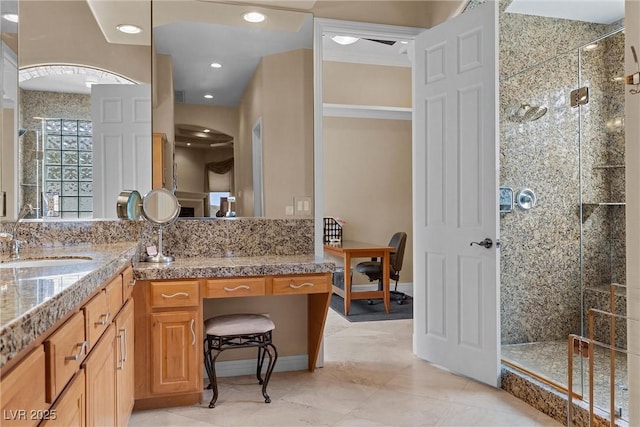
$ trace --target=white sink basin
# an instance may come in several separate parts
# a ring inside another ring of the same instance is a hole
[[[23,268],[44,267],[65,266],[78,264],[91,261],[92,257],[84,257],[78,256],[76,257],[70,256],[64,257],[31,258],[27,258],[8,261],[0,262],[0,269],[11,268]]]

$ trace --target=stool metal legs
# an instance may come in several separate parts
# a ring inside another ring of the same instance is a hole
[[[262,386],[262,393],[266,403],[270,403],[271,399],[267,393],[267,386],[274,368],[278,356],[276,348],[271,341],[271,331],[263,334],[259,334],[238,336],[224,336],[207,335],[203,343],[204,353],[204,363],[209,379],[210,384],[207,388],[213,389],[213,396],[208,408],[214,408],[218,397],[218,393],[217,378],[215,368],[215,363],[218,357],[224,350],[232,348],[258,347],[256,375],[259,382]],[[269,361],[264,379],[262,377],[262,371],[264,364],[265,357],[268,353]]]

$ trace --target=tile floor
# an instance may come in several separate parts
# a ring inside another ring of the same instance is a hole
[[[254,376],[245,376],[219,379],[220,393],[216,408],[210,410],[207,405],[212,393],[205,390],[203,403],[195,406],[134,412],[129,426],[437,426],[559,426],[560,424],[507,393],[449,373],[419,359],[412,354],[412,320],[350,323],[330,310],[325,333],[325,365],[313,373],[306,372],[274,372],[268,390],[273,403],[265,404]]]

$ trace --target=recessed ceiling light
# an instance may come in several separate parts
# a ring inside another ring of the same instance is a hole
[[[210,66],[213,68],[222,68],[222,64],[218,63],[219,62],[215,62],[210,64]]]
[[[585,50],[592,50],[597,48],[598,46],[598,44],[597,43],[593,43],[591,44],[590,44],[584,47]]]
[[[206,94],[205,93],[204,98],[208,99],[212,99],[213,97],[214,96],[210,94]]]
[[[359,39],[360,38],[349,36],[343,36],[335,35],[337,36],[332,36],[331,39],[335,42],[341,45],[349,45],[354,43],[358,41]]]
[[[6,13],[2,14],[2,16],[5,20],[10,21],[8,22],[18,23],[19,19],[18,14],[12,13]]]
[[[210,132],[210,129],[204,129],[203,132],[208,133]]]
[[[142,30],[141,28],[135,25],[129,24],[121,24],[116,27],[119,31],[120,31],[127,34],[137,34],[141,32]]]
[[[191,146],[191,142],[190,144],[189,142],[185,145],[190,146]]]
[[[267,17],[263,14],[258,12],[248,12],[243,15],[243,19],[248,22],[253,23],[258,23],[263,22],[266,18]]]
[[[402,40],[404,41],[400,41],[401,44],[407,44],[410,42],[406,41]]]

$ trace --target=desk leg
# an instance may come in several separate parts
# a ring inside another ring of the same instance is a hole
[[[316,366],[318,356],[322,342],[324,328],[331,298],[331,292],[326,293],[312,294],[308,294],[308,335],[307,339],[308,343],[308,371],[313,372]]]
[[[345,252],[344,257],[344,281],[343,279],[344,287],[344,310],[345,316],[348,316],[350,308],[351,298],[351,256],[349,252]]]
[[[389,314],[390,312],[390,253],[386,252],[382,257],[383,267],[383,299],[386,313]]]

